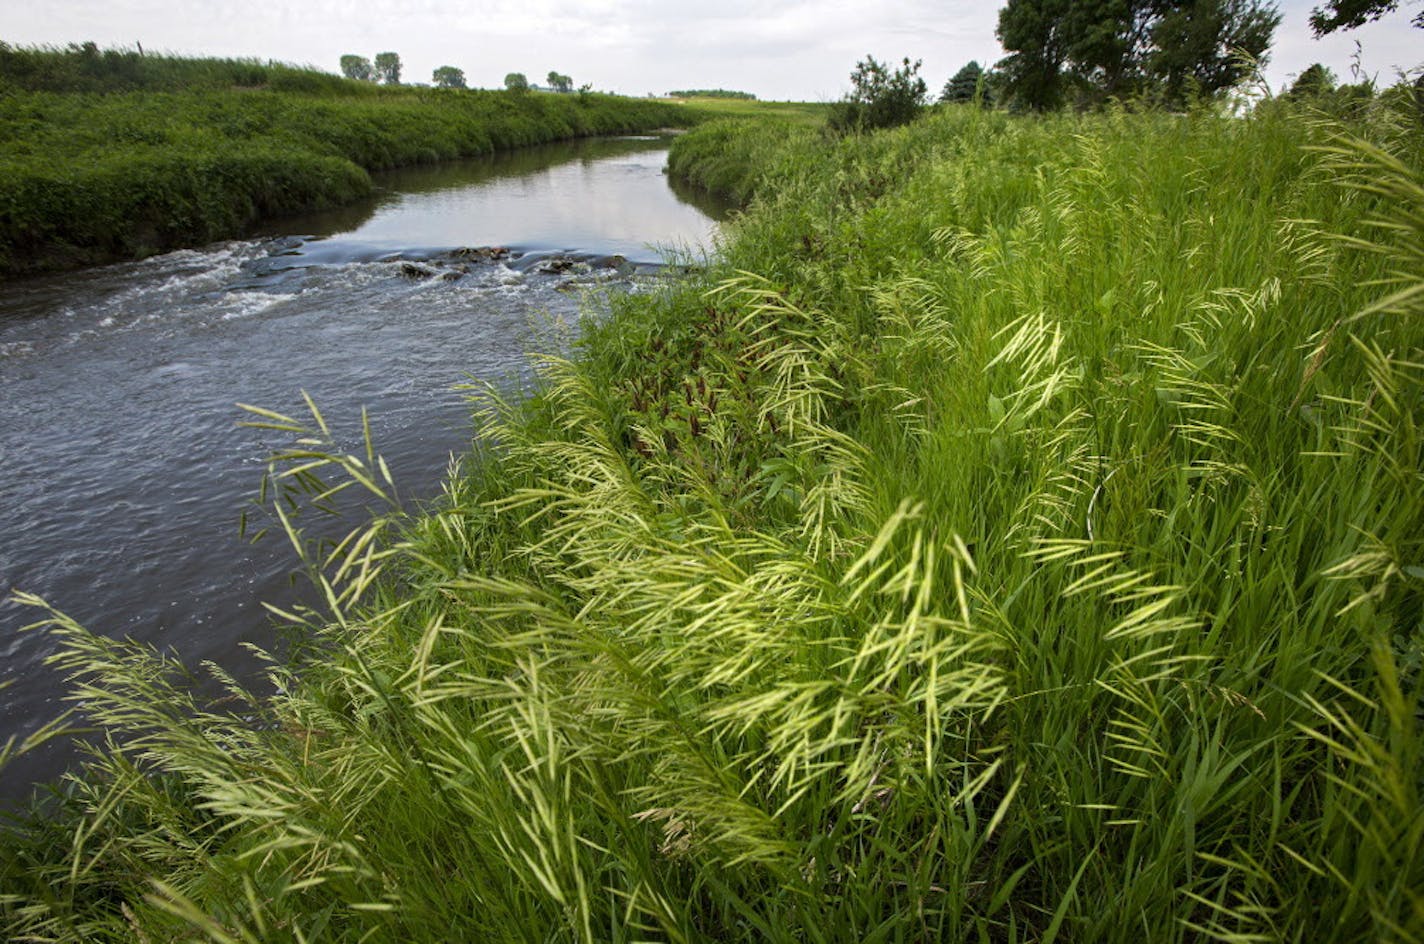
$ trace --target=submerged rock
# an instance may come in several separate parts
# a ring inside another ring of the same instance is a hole
[[[542,274],[555,274],[582,273],[590,270],[588,264],[567,256],[554,256],[537,262],[531,271]]]
[[[434,277],[438,274],[436,270],[432,268],[418,263],[406,261],[401,263],[399,273],[404,278],[414,280],[422,280]]]
[[[508,248],[499,246],[487,246],[483,247],[466,247],[455,250],[452,255],[459,258],[473,259],[490,262],[503,261],[511,258],[511,252]]]

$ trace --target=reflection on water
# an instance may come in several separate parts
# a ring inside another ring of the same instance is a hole
[[[354,207],[282,220],[284,230],[331,238],[343,243],[407,252],[465,246],[503,245],[526,251],[569,250],[595,254],[618,254],[636,262],[659,262],[659,249],[696,249],[708,246],[716,223],[726,218],[732,205],[695,188],[648,184],[662,176],[667,140],[645,136],[564,142],[463,161],[391,171],[376,176],[378,195]]]
[[[638,271],[658,259],[647,243],[707,246],[714,208],[671,192],[663,173],[664,141],[585,141],[381,176],[382,194],[364,206],[280,223],[286,234],[172,253],[135,263],[0,285],[0,592],[21,589],[39,594],[101,635],[127,636],[180,653],[189,665],[208,658],[243,676],[255,668],[239,643],[273,644],[273,634],[258,601],[288,606],[300,591],[291,581],[292,553],[277,539],[250,546],[237,538],[237,518],[257,486],[265,455],[282,443],[273,435],[239,427],[238,401],[294,413],[307,390],[336,428],[357,434],[362,406],[370,409],[375,437],[406,495],[429,495],[437,488],[451,454],[468,450],[471,434],[466,402],[454,386],[473,378],[517,384],[526,374],[525,351],[560,346],[587,290],[640,291]],[[52,647],[42,635],[17,631],[37,614],[0,602],[0,740],[33,730],[60,708],[61,681],[42,666]],[[23,758],[0,773],[0,796],[14,796],[61,769],[68,755],[55,751]],[[481,244],[512,247],[509,254],[459,252]]]

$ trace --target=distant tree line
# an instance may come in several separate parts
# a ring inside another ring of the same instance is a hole
[[[402,66],[399,54],[389,51],[377,53],[373,61],[357,54],[342,55],[340,59],[341,72],[346,78],[361,81],[376,82],[388,85],[400,85]]]
[[[1138,100],[1177,108],[1237,86],[1263,64],[1282,16],[1272,0],[1009,0],[999,12],[997,35],[1009,55],[988,69],[975,60],[966,64],[941,88],[939,102],[1040,111],[1067,106],[1090,107],[1111,101]],[[840,133],[895,126],[912,120],[926,105],[927,87],[918,74],[922,63],[905,59],[897,69],[868,56],[851,73],[852,90],[831,107],[827,124]],[[1312,12],[1310,23],[1317,37],[1368,23],[1400,7],[1399,0],[1329,0]],[[1318,63],[1301,74],[1286,95],[1291,99],[1329,95],[1342,104],[1371,99],[1375,91],[1369,82],[1340,86],[1327,68]],[[682,97],[717,93],[682,91],[669,94]],[[1412,19],[1415,26],[1424,27],[1423,11]],[[1417,82],[1424,103],[1424,80]]]
[[[696,97],[722,99],[756,100],[756,96],[748,92],[722,89],[694,89],[690,90],[683,90],[669,91],[666,95],[671,98],[692,98]]]
[[[394,52],[383,52],[377,54],[373,60],[354,54],[343,55],[340,59],[341,72],[347,79],[391,85],[401,85],[402,64],[399,55]],[[438,88],[451,89],[464,89],[468,87],[464,70],[450,65],[441,65],[432,72],[432,84]],[[574,91],[573,81],[570,76],[551,70],[547,76],[548,86],[552,91],[566,93]],[[526,75],[519,72],[511,72],[504,77],[505,90],[517,92],[528,91],[531,87]],[[590,90],[592,86],[584,85],[578,91],[585,92]]]

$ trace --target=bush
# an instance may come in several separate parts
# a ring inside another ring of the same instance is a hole
[[[843,100],[832,106],[828,120],[831,128],[839,132],[849,132],[894,127],[908,123],[916,118],[922,109],[928,88],[918,74],[922,61],[904,58],[902,67],[892,72],[871,55],[858,64],[851,76],[853,88]]]

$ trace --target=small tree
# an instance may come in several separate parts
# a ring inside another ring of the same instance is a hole
[[[573,91],[573,85],[571,77],[554,71],[550,71],[547,76],[546,80],[550,88],[557,92],[566,93]]]
[[[506,75],[504,79],[504,83],[506,90],[513,92],[526,92],[529,88],[529,84],[526,76],[522,73],[517,72],[513,72]]]
[[[872,56],[867,56],[852,73],[852,89],[843,100],[834,104],[827,119],[831,127],[838,131],[854,131],[893,127],[910,122],[920,113],[927,91],[926,83],[918,75],[921,63],[904,58],[902,67],[892,72]]]
[[[434,70],[432,78],[433,82],[437,87],[462,89],[467,87],[465,76],[462,70],[455,67],[446,65]]]
[[[1287,98],[1314,98],[1332,91],[1336,85],[1336,79],[1332,71],[1321,63],[1315,63],[1301,73],[1286,94]]]
[[[398,53],[388,51],[377,54],[374,61],[374,71],[377,78],[383,83],[389,85],[399,85],[402,65]]]
[[[373,81],[375,77],[374,69],[370,60],[358,55],[348,54],[342,56],[340,60],[340,66],[342,73],[346,78],[361,81]]]
[[[970,61],[955,74],[945,85],[940,96],[940,102],[964,103],[976,101],[976,94],[984,106],[992,104],[989,100],[989,91],[985,82],[985,73],[981,65],[976,61]]]

